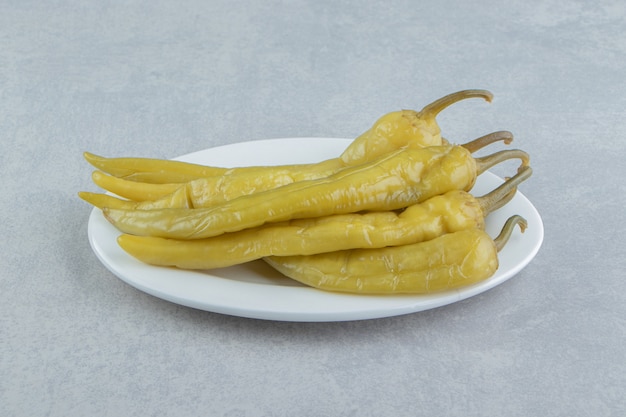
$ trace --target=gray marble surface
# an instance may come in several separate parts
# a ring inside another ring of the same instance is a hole
[[[0,5],[0,175],[2,179],[0,239],[0,412],[3,416],[565,416],[623,416],[626,408],[626,291],[625,270],[626,3],[620,0],[578,1],[339,1],[31,1],[1,0]],[[517,277],[481,295],[445,307],[392,318],[332,323],[286,323],[240,318],[183,307],[145,294],[117,279],[97,259],[87,241],[88,205],[76,197],[79,190],[95,191],[83,150],[110,156],[172,157],[213,146],[260,139],[301,136],[356,137],[387,111],[419,107],[444,94],[467,88],[487,88],[496,95],[492,105],[471,101],[457,104],[438,118],[445,135],[462,141],[500,128],[514,132],[517,146],[530,152],[535,176],[520,188],[537,207],[545,222],[545,241],[537,257]]]

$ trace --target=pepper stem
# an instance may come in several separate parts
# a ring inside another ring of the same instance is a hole
[[[486,90],[464,90],[447,95],[427,105],[418,113],[421,118],[435,118],[442,110],[459,101],[470,98],[482,98],[489,102],[491,102],[493,98],[493,94]]]
[[[477,166],[477,174],[481,174],[490,168],[504,161],[512,159],[520,159],[521,161],[520,169],[529,165],[530,157],[528,153],[519,149],[512,149],[510,150],[505,150],[494,153],[493,154],[478,158],[475,158]]]
[[[490,213],[502,207],[512,199],[516,192],[517,186],[527,179],[532,175],[532,168],[529,166],[524,166],[519,169],[517,174],[507,180],[495,189],[484,195],[476,199],[485,216]]]
[[[519,226],[522,233],[524,232],[527,227],[527,222],[522,216],[518,215],[513,215],[506,221],[499,235],[494,239],[494,243],[499,253],[506,244],[510,238],[515,226]]]
[[[498,131],[480,137],[464,144],[461,146],[468,150],[471,154],[495,142],[500,141],[504,141],[505,144],[510,144],[513,140],[513,134],[508,131]]]

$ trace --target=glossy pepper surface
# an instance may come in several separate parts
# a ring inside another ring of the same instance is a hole
[[[346,165],[354,165],[363,163],[389,152],[399,149],[410,147],[437,146],[447,144],[441,136],[441,130],[436,120],[436,116],[444,109],[454,103],[464,99],[473,98],[482,98],[490,102],[494,96],[487,90],[464,90],[443,97],[424,107],[421,111],[405,110],[388,113],[377,120],[373,126],[354,140],[346,150],[341,154],[340,158]]]
[[[464,191],[457,190],[433,197],[422,203],[411,206],[400,212],[373,212],[336,215],[271,224],[205,239],[187,240],[168,239],[146,236],[121,235],[117,242],[126,252],[145,263],[162,266],[174,266],[185,269],[213,269],[239,264],[269,256],[308,255],[357,248],[376,248],[409,244],[433,239],[444,234],[474,228],[484,229],[484,219],[487,214],[507,203],[514,195],[516,186],[531,175],[531,167],[526,167],[512,178],[488,194],[477,198]]]
[[[395,210],[404,208],[452,190],[470,190],[479,174],[503,159],[520,158],[523,166],[528,165],[529,156],[521,150],[500,151],[490,156],[474,159],[469,151],[461,146],[446,146],[399,150],[377,160],[345,169],[322,179],[296,182],[276,189],[237,198],[210,208],[190,209],[121,210],[104,208],[103,212],[106,218],[121,231],[131,234],[173,238],[192,239],[205,238],[258,226],[266,223],[370,210]]]
[[[472,229],[446,234],[431,240],[414,244],[376,249],[357,249],[304,256],[275,256],[264,258],[267,263],[286,276],[314,288],[330,291],[363,294],[423,294],[453,289],[473,284],[491,277],[496,271],[499,265],[498,252],[510,237],[514,227],[518,225],[524,230],[527,222],[519,216],[513,216],[506,223],[500,235],[494,240],[483,229]]]
[[[94,182],[101,185],[109,191],[122,196],[136,195],[135,190],[142,190],[146,193],[155,194],[155,188],[159,187],[169,190],[174,186],[173,191],[159,198],[142,201],[131,201],[119,199],[108,195],[85,192],[79,194],[83,199],[100,208],[105,207],[119,209],[193,208],[208,208],[244,195],[248,195],[277,188],[281,186],[304,180],[322,178],[333,174],[339,170],[330,169],[325,170],[319,169],[314,174],[310,172],[291,172],[278,166],[270,176],[266,171],[262,176],[255,170],[236,171],[230,170],[223,175],[196,179],[184,184],[153,184],[128,181],[102,174],[97,172],[93,174]],[[472,153],[484,147],[497,141],[503,141],[508,144],[513,140],[512,133],[505,131],[498,131],[480,137],[462,145],[466,149]],[[117,186],[107,188],[104,183],[112,184]]]
[[[92,174],[92,180],[94,184],[105,190],[131,202],[156,201],[175,192],[181,187],[181,183],[163,183],[159,184],[133,181],[107,174],[101,171],[94,171]]]

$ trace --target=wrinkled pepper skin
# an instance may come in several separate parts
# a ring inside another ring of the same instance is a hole
[[[448,144],[446,140],[441,137],[441,130],[436,120],[436,116],[444,109],[454,103],[467,98],[482,98],[490,102],[493,97],[491,93],[485,90],[464,90],[443,97],[431,103],[418,112],[411,110],[405,110],[388,113],[377,120],[373,126],[353,141],[347,149],[341,154],[340,159],[347,165],[354,165],[361,164],[392,151],[412,147],[437,146]]]
[[[392,151],[408,147],[415,147],[438,146],[446,144],[442,138],[439,126],[435,123],[429,123],[420,119],[420,113],[412,110],[402,110],[385,114],[376,121],[373,127],[356,138],[340,156],[340,160],[346,165],[355,165],[367,162],[371,159]]]
[[[345,214],[275,223],[205,239],[180,240],[122,234],[118,239],[118,243],[126,252],[145,263],[162,266],[174,266],[184,269],[210,269],[231,266],[273,255],[305,255],[357,248],[376,248],[401,245],[429,240],[444,234],[460,230],[484,227],[484,212],[479,202],[467,192],[455,190],[429,199],[422,203],[411,206],[399,213],[389,211]]]
[[[490,236],[481,229],[470,229],[443,235],[432,240],[409,245],[372,249],[358,249],[305,256],[266,257],[264,261],[286,276],[314,288],[330,291],[363,294],[423,294],[463,287],[486,279],[494,274],[498,267],[498,259],[496,246]]]
[[[175,192],[165,196],[156,201],[139,204],[136,208],[141,209],[160,207],[184,207],[176,204],[177,201],[187,201],[187,208],[207,208],[242,196],[274,189],[297,182],[322,178],[332,175],[346,167],[339,159],[333,159],[318,164],[305,166],[302,170],[298,170],[279,166],[271,169],[263,168],[252,170],[233,169],[229,170],[219,177],[206,177],[197,179],[181,185]]]
[[[359,248],[377,248],[410,244],[430,240],[447,233],[476,228],[484,229],[486,215],[506,204],[514,197],[518,185],[531,176],[533,170],[528,166],[490,192],[480,197],[476,197],[464,191],[454,190],[411,206],[400,212],[382,211],[336,215],[279,222],[205,239],[183,240],[123,234],[118,239],[118,243],[126,252],[145,263],[161,266],[173,266],[184,269],[209,269],[225,267],[243,263],[269,256],[307,255]]]
[[[128,209],[149,210],[163,208],[201,208],[210,207],[246,195],[269,190],[300,181],[323,178],[333,174],[344,168],[339,159],[334,159],[315,165],[304,165],[301,171],[290,167],[280,166],[269,170],[262,168],[247,169],[247,167],[228,169],[220,176],[203,177],[183,183],[160,184],[142,183],[124,180],[99,173],[94,173],[93,177],[98,180],[97,184],[106,189],[130,200],[119,199],[103,194],[84,192],[78,193],[81,197],[97,207],[106,207],[118,209]],[[155,189],[164,191],[155,199],[149,198],[158,193]]]
[[[396,151],[377,160],[354,167],[347,168],[331,176],[316,180],[296,182],[276,189],[240,197],[210,208],[190,209],[121,210],[104,208],[103,212],[106,218],[123,233],[182,239],[200,239],[259,226],[266,223],[357,212],[367,210],[395,210],[404,208],[452,190],[470,190],[474,184],[477,176],[477,163],[466,149],[460,146],[440,146]]]
[[[274,172],[265,171],[260,176],[257,169],[243,170],[229,170],[222,176],[205,177],[182,184],[152,184],[125,180],[96,171],[92,176],[95,183],[105,189],[126,199],[122,199],[108,195],[88,192],[80,192],[79,196],[88,202],[99,208],[132,209],[150,210],[160,208],[206,208],[241,196],[269,190],[295,182],[332,175],[336,170],[331,165],[339,159],[335,159],[326,164],[319,163],[315,170],[310,169],[314,165],[308,165],[306,170],[299,172],[291,172],[283,167],[276,167]],[[512,133],[505,131],[497,131],[460,145],[471,153],[475,152],[494,142],[503,141],[508,144],[513,140]]]
[[[339,158],[326,161],[318,164],[306,166],[300,171],[279,167],[261,172],[256,170],[243,171],[239,169],[228,170],[222,177],[199,178],[183,185],[176,191],[158,200],[139,204],[134,208],[141,209],[147,209],[171,207],[206,208],[232,200],[238,197],[273,189],[296,182],[323,178],[334,174],[345,168],[356,165],[357,160],[355,155],[350,163],[341,163]],[[425,144],[426,140],[414,141],[406,139],[398,140],[396,136],[403,136],[404,129],[394,126],[390,128],[395,134],[390,131],[383,141],[368,137],[363,141],[359,138],[353,143],[362,144],[366,147],[364,156],[359,164],[374,161],[400,149],[407,149],[406,145],[407,141],[414,144],[408,148],[420,149]],[[378,122],[377,126],[395,124],[395,122]],[[408,135],[413,138],[417,137],[416,133],[412,132]],[[432,141],[439,144],[440,139]],[[185,206],[179,203],[186,202]],[[359,144],[355,149],[361,148]]]
[[[332,174],[346,167],[339,157],[313,164],[248,167],[226,168],[220,169],[220,173],[215,175],[198,177],[187,177],[184,182],[182,177],[162,178],[157,181],[154,177],[147,182],[139,181],[139,176],[135,176],[131,179],[123,178],[97,171],[92,174],[92,179],[96,185],[120,197],[127,199],[127,204],[116,204],[117,208],[129,208],[146,209],[172,207],[205,207],[244,195],[276,188],[297,181],[321,178]],[[189,201],[184,205],[177,205],[179,201]],[[167,180],[174,181],[181,180],[177,182],[165,182]]]
[[[271,257],[263,258],[266,262],[284,275],[311,287],[323,290],[361,294],[424,294],[460,288],[480,282],[491,277],[497,271],[499,264],[498,254],[509,240],[516,225],[524,232],[527,226],[527,221],[519,215],[513,215],[505,223],[499,235],[493,240],[483,229],[469,229],[443,235],[431,240],[414,244],[376,249],[356,249],[305,256]]]

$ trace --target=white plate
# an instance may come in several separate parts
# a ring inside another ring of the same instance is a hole
[[[500,254],[500,267],[490,279],[468,287],[436,294],[384,296],[350,295],[326,292],[307,287],[283,277],[262,261],[207,272],[187,271],[144,264],[127,255],[115,242],[119,233],[102,215],[100,209],[94,209],[89,218],[88,230],[91,247],[104,265],[119,278],[140,290],[171,302],[195,308],[234,316],[283,321],[341,321],[380,318],[417,312],[453,303],[481,293],[502,283],[516,274],[530,262],[539,250],[543,239],[543,225],[539,213],[527,198],[518,192],[512,201],[487,217],[487,231],[495,237],[507,218],[515,213],[527,218],[529,227],[523,234],[516,231]],[[239,143],[203,150],[175,159],[217,166],[271,165],[313,162],[338,156],[350,143],[350,139],[312,138],[284,138]],[[480,196],[500,184],[504,180],[487,171],[480,176],[472,192]]]

